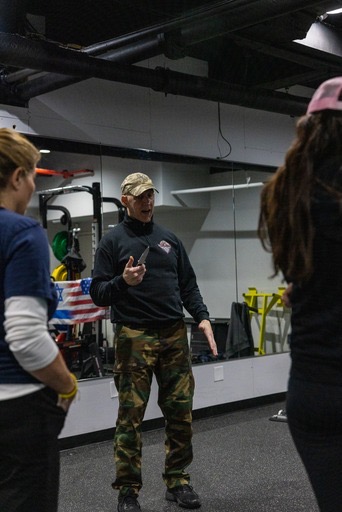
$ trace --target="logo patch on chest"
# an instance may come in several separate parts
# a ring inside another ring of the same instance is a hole
[[[162,249],[168,254],[171,250],[171,245],[167,242],[163,240],[159,242],[158,246]]]

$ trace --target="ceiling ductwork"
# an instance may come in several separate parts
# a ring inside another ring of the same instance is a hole
[[[199,77],[171,71],[160,68],[153,70],[137,66],[119,66],[105,60],[94,57],[47,43],[43,44],[28,40],[20,36],[9,34],[0,34],[0,59],[3,63],[5,58],[19,67],[26,63],[33,69],[54,72],[65,72],[81,79],[86,79],[91,77],[131,84],[138,86],[147,87],[160,92],[231,104],[247,106],[253,108],[293,115],[301,115],[305,110],[307,102],[304,98],[288,96],[286,94],[267,91],[252,90]]]
[[[237,0],[206,3],[195,11],[131,33],[119,35],[111,40],[101,41],[79,50],[68,49],[64,43],[55,43],[35,40],[12,33],[0,33],[0,61],[7,71],[3,75],[0,91],[0,101],[16,104],[27,103],[31,98],[91,77],[146,87],[168,94],[173,94],[248,107],[296,116],[304,114],[308,99],[253,84],[244,84],[242,79],[231,81],[200,77],[159,68],[151,69],[133,64],[163,53],[170,58],[180,58],[204,50],[212,53],[217,61],[217,54],[205,45],[219,40],[222,49],[228,48],[227,52],[242,48],[244,39],[247,43],[240,55],[245,59],[251,53],[253,44],[250,38],[256,28],[260,31],[260,27],[286,18],[288,23],[293,21],[294,34],[303,37],[321,9],[336,7],[337,1],[323,2],[291,0],[276,2],[269,0]],[[290,66],[292,75],[310,79],[314,76],[333,76],[339,74],[342,68],[342,59],[334,56],[327,63],[321,55],[305,59],[307,49],[303,49],[302,63],[298,65],[299,51],[290,40],[280,48]],[[255,44],[264,57],[268,51],[275,54],[270,62],[277,64],[277,46],[268,40],[272,35],[266,33],[265,40]],[[7,17],[6,27],[14,24],[12,10]],[[5,3],[13,9],[13,1]],[[225,46],[228,42],[232,41],[233,47]],[[301,73],[296,70],[300,66],[304,69]],[[209,61],[209,70],[213,67]],[[288,16],[296,16],[289,20]],[[294,79],[290,77],[291,85]]]

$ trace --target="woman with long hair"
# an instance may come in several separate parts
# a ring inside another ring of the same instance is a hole
[[[342,266],[342,77],[336,77],[323,83],[314,94],[308,106],[307,114],[298,120],[296,138],[288,150],[284,162],[263,189],[261,197],[261,207],[258,232],[264,248],[272,252],[275,276],[280,272],[288,283],[292,308],[291,322],[292,328],[290,345],[291,355],[291,366],[286,407],[289,428],[295,444],[307,472],[320,508],[321,512],[335,512],[341,509],[342,493]]]

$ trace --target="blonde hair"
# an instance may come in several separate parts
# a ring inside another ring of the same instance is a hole
[[[40,158],[40,154],[37,148],[24,136],[14,130],[7,128],[0,128],[0,189],[5,188],[10,177],[16,168],[20,167],[27,173],[34,172],[36,166]]]

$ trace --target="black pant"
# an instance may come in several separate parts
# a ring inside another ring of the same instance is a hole
[[[342,387],[304,381],[290,377],[286,409],[290,431],[299,454],[305,467],[313,488],[321,512],[336,512],[342,508]]]
[[[44,389],[37,392],[15,399],[0,401],[0,512],[57,512],[58,504],[59,476],[59,459],[58,436],[64,424],[65,414],[63,410],[56,406],[57,395],[49,389]]]

